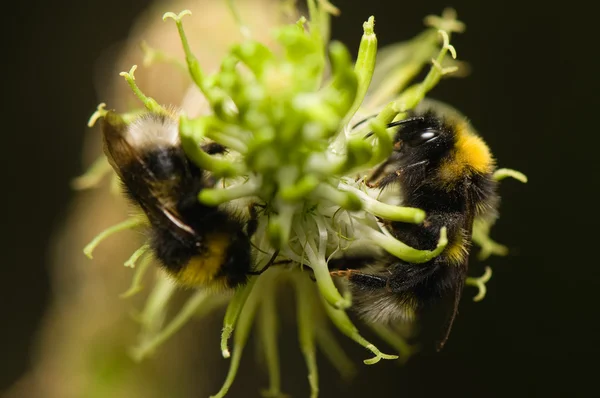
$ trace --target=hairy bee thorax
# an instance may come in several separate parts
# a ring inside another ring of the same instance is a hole
[[[495,161],[487,145],[474,131],[466,120],[453,116],[441,116],[431,112],[422,113],[423,123],[401,128],[397,136],[400,143],[402,137],[414,140],[415,132],[434,130],[438,135],[429,142],[411,147],[410,142],[403,144],[397,156],[399,159],[398,182],[403,189],[403,205],[418,207],[428,212],[459,213],[472,213],[478,216],[493,213],[498,204],[496,192],[496,183],[491,176],[495,168]]]
[[[469,128],[466,122],[462,122],[453,126],[454,143],[452,148],[449,152],[442,160],[439,166],[436,177],[441,181],[441,185],[451,190],[456,184],[465,179],[478,175],[482,176],[491,175],[494,168],[494,161],[488,147],[480,137],[470,132]]]

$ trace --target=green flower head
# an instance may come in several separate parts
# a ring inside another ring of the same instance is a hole
[[[271,48],[254,39],[233,5],[229,3],[245,39],[230,48],[216,72],[208,75],[190,49],[184,28],[185,17],[190,11],[164,14],[164,20],[175,25],[183,45],[187,72],[208,103],[208,111],[194,118],[160,105],[137,86],[134,74],[136,66],[121,74],[148,112],[177,117],[179,140],[186,155],[199,169],[208,171],[219,183],[200,191],[197,201],[210,207],[250,202],[256,205],[256,230],[252,236],[253,260],[257,273],[232,293],[199,287],[169,324],[157,329],[157,319],[162,319],[176,287],[166,276],[157,280],[142,314],[142,332],[132,355],[139,360],[147,356],[193,317],[226,304],[221,343],[222,355],[231,359],[230,371],[221,390],[213,397],[224,397],[233,381],[252,325],[257,322],[270,376],[269,396],[281,395],[277,346],[277,298],[282,286],[292,286],[295,292],[300,346],[308,368],[312,396],[318,395],[317,345],[345,376],[355,370],[331,333],[330,323],[373,355],[363,362],[371,365],[383,359],[406,359],[414,350],[391,326],[367,325],[397,352],[387,355],[362,336],[345,311],[353,306],[350,291],[332,280],[328,263],[331,258],[370,245],[410,263],[424,263],[438,256],[448,245],[447,229],[441,229],[435,249],[419,251],[394,237],[382,226],[381,220],[421,224],[426,216],[424,210],[388,203],[365,182],[366,176],[394,152],[394,131],[388,127],[418,105],[443,77],[460,71],[461,66],[450,40],[452,34],[465,29],[452,10],[425,19],[427,30],[409,41],[378,51],[374,16],[365,21],[356,61],[344,44],[329,39],[330,15],[338,10],[326,0],[308,0],[308,17],[301,17],[296,23],[278,27],[272,32],[278,46]],[[127,298],[141,290],[141,281],[153,258],[150,244],[145,243],[124,264],[135,269],[132,287],[122,295]],[[507,249],[488,238],[492,220],[475,219],[472,241],[482,247],[481,257],[505,253]],[[133,217],[101,233],[84,251],[89,256],[102,239],[118,231],[149,224],[145,217]],[[96,185],[101,175],[111,169],[103,158],[75,183],[80,188]],[[97,119],[110,117],[125,125],[134,121],[140,111],[118,114],[107,112],[103,103],[89,121],[92,126]],[[480,288],[476,300],[482,299],[491,273],[489,267],[481,278],[468,278],[466,284]],[[215,142],[229,149],[225,154],[214,156],[200,149],[208,142]],[[497,180],[509,176],[524,180],[523,174],[502,168],[495,173]],[[173,59],[144,45],[148,60]],[[430,67],[423,81],[411,83],[423,67]],[[228,348],[233,335],[233,349]]]

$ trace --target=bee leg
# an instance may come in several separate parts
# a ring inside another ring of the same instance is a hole
[[[367,176],[366,181],[366,185],[371,188],[376,188],[383,187],[397,179],[398,177],[397,173],[393,172],[389,172],[385,175],[382,176],[388,166],[399,160],[399,154],[394,151],[390,157],[376,168]]]
[[[377,181],[383,172],[388,163],[387,161],[386,161],[379,166],[368,175],[366,179],[366,185],[370,188],[377,188],[380,184],[381,179]]]
[[[215,142],[211,142],[203,145],[201,147],[203,151],[210,155],[221,154],[227,152],[227,148],[224,146]]]
[[[262,204],[254,202],[248,205],[249,220],[246,227],[246,233],[248,237],[252,237],[255,233],[258,228],[258,223],[259,209],[265,210],[266,206]]]
[[[279,250],[276,250],[266,265],[261,269],[257,271],[248,271],[247,274],[250,275],[260,275],[266,271],[269,267],[275,263],[275,260],[279,254]]]
[[[360,271],[352,269],[348,269],[344,270],[333,271],[329,273],[333,276],[344,277],[352,284],[359,288],[364,289],[370,290],[381,289],[386,289],[387,291],[391,291],[390,284],[390,279],[384,276],[364,273]]]
[[[258,211],[256,210],[257,204],[253,203],[248,206],[248,210],[249,212],[250,218],[246,226],[246,233],[248,237],[252,237],[255,233],[258,228]]]
[[[359,121],[354,125],[352,126],[352,130],[363,124],[373,118],[377,116],[377,114],[373,114],[375,115],[371,115]],[[370,134],[372,134],[371,132]]]
[[[371,188],[383,188],[389,184],[392,183],[397,180],[400,174],[401,170],[392,173],[390,173],[381,178],[373,184],[366,184]]]

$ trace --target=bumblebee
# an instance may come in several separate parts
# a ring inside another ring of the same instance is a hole
[[[252,258],[250,238],[253,232],[251,225],[239,212],[228,208],[207,206],[199,202],[198,195],[202,189],[213,187],[216,181],[208,172],[199,168],[187,158],[180,144],[178,130],[178,123],[175,116],[147,113],[127,125],[114,112],[108,112],[104,118],[102,128],[105,154],[122,183],[124,193],[135,206],[142,210],[147,217],[149,225],[149,245],[155,257],[174,280],[182,286],[194,286],[203,285],[233,288],[247,281],[248,275],[252,273]],[[225,153],[226,149],[217,143],[208,143],[201,148],[210,155]]]
[[[419,225],[401,222],[380,220],[388,231],[396,238],[412,247],[423,250],[433,250],[437,244],[441,228],[446,226],[448,235],[448,245],[437,258],[422,264],[409,263],[392,256],[346,259],[346,266],[332,272],[333,275],[346,277],[354,297],[354,309],[369,322],[393,322],[410,321],[419,317],[435,303],[441,301],[452,304],[451,315],[446,317],[445,331],[438,348],[442,348],[448,337],[455,318],[467,274],[469,253],[474,217],[495,217],[499,200],[492,174],[495,168],[495,162],[488,147],[462,115],[447,106],[432,102],[428,102],[410,113],[408,119],[392,124],[397,127],[392,155],[368,177],[368,186],[384,190],[399,187],[402,205],[420,208],[426,212],[426,219]],[[343,258],[338,264],[344,264]]]

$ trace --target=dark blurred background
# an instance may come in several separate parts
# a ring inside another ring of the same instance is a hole
[[[511,179],[501,183],[502,215],[492,235],[513,249],[510,257],[493,257],[485,262],[495,270],[484,302],[472,303],[473,289],[466,292],[450,342],[440,354],[428,353],[411,359],[406,367],[398,368],[390,362],[362,368],[359,379],[343,391],[366,397],[374,388],[386,396],[430,396],[439,395],[484,396],[573,396],[592,393],[590,376],[600,354],[597,318],[600,269],[595,251],[597,245],[596,198],[591,192],[598,180],[597,120],[593,84],[596,79],[591,57],[595,49],[585,44],[584,10],[566,9],[514,0],[500,2],[446,1],[383,1],[354,2],[337,0],[343,14],[334,20],[332,35],[356,49],[361,32],[361,23],[371,14],[376,16],[376,30],[381,44],[407,39],[422,30],[422,18],[451,4],[468,27],[466,33],[452,37],[460,58],[469,62],[474,70],[467,79],[445,79],[431,95],[451,103],[468,115],[494,151],[500,165],[524,171],[531,181],[525,186]],[[135,16],[148,5],[147,1],[92,0],[84,2],[21,1],[6,9],[2,24],[4,43],[3,78],[2,169],[1,264],[0,391],[4,390],[30,366],[30,346],[50,297],[48,243],[51,235],[65,215],[72,193],[68,182],[82,171],[81,153],[86,121],[100,100],[93,88],[93,70],[100,53],[125,38]],[[321,379],[322,397],[336,396],[337,382]],[[295,375],[284,375],[284,390],[295,393],[287,381],[305,382],[303,371]]]

